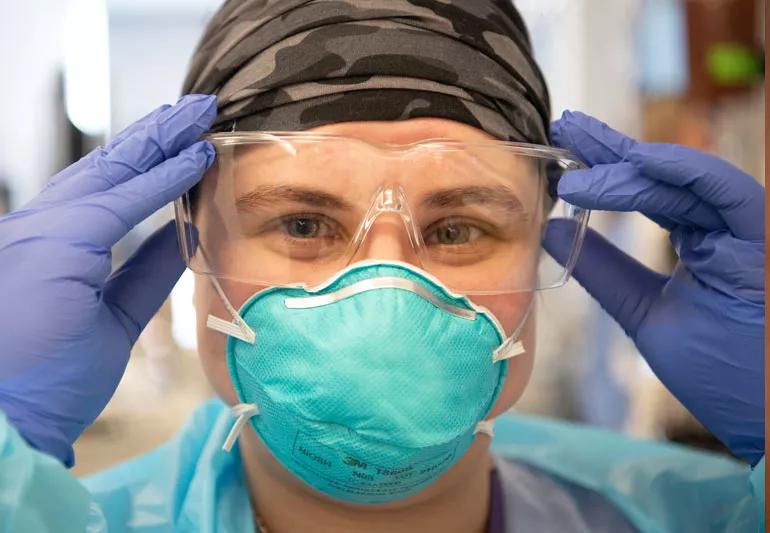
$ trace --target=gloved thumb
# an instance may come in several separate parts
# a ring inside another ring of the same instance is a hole
[[[179,252],[174,222],[169,222],[146,240],[140,247],[107,281],[104,292],[104,301],[122,324],[132,345],[141,332],[163,303],[185,269],[185,265]]]
[[[649,269],[616,247],[595,231],[588,228],[580,256],[573,270],[573,276],[580,284],[618,323],[633,340],[643,319],[668,278]],[[548,224],[543,241],[544,248],[555,260],[564,265],[572,248],[575,232],[575,222],[565,219],[552,219]]]

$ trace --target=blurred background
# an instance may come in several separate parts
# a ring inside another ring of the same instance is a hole
[[[715,153],[764,181],[764,1],[754,0],[514,0],[527,21],[537,57],[551,89],[554,119],[566,108],[584,111],[641,140],[682,143]],[[158,105],[176,101],[191,53],[206,23],[222,0],[0,0],[3,14],[0,18],[0,69],[5,80],[0,91],[0,213],[22,206],[44,186],[48,178]],[[646,438],[665,439],[719,451],[721,447],[666,391],[619,329],[573,280],[566,287],[541,293],[538,322],[538,347],[534,376],[516,411],[580,421]],[[191,276],[186,273],[139,341],[120,387],[102,416],[76,443],[77,474],[86,474],[152,449],[172,435],[196,406],[212,394],[201,372],[196,355]],[[594,213],[592,225],[644,263],[663,272],[671,270],[675,259],[665,233],[643,217],[631,214]],[[115,248],[115,263],[120,264],[155,227],[173,215],[164,209],[137,228]]]

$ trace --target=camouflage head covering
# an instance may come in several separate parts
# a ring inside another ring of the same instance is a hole
[[[510,0],[228,0],[212,19],[197,49],[183,91],[218,95],[219,114],[212,131],[300,131],[331,123],[370,120],[397,120],[420,117],[436,117],[450,119],[482,129],[499,139],[547,144],[550,108],[547,90],[541,73],[533,59],[525,25]]]

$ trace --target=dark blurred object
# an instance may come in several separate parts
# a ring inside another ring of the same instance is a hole
[[[0,216],[1,216],[11,211],[11,194],[10,189],[5,180],[0,175]]]
[[[690,80],[689,97],[696,100],[712,102],[721,98],[745,92],[761,81],[764,76],[763,52],[759,34],[762,7],[762,3],[755,0],[685,0],[688,41]]]
[[[100,135],[88,135],[77,128],[67,115],[65,101],[64,75],[61,71],[57,73],[55,99],[56,97],[56,116],[52,119],[57,128],[57,137],[61,155],[60,167],[63,168],[75,162],[105,141],[104,137]]]
[[[688,412],[686,416],[677,421],[663,428],[665,439],[671,442],[721,454],[740,460],[731,453],[727,447],[723,444]]]

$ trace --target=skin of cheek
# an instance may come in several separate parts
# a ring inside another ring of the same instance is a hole
[[[476,296],[469,298],[476,304],[486,308],[499,320],[507,336],[512,335],[516,329],[520,327],[520,337],[526,352],[508,360],[508,372],[502,389],[487,419],[495,418],[511,408],[522,395],[531,376],[534,362],[536,319],[534,293],[515,293],[517,294]]]
[[[229,376],[226,359],[227,336],[209,328],[205,325],[209,314],[226,319],[231,319],[229,314],[214,288],[211,280],[206,276],[196,274],[195,279],[194,304],[196,311],[196,318],[198,350],[204,372],[214,391],[228,404],[233,405],[240,403],[238,399]],[[242,283],[219,280],[224,291],[235,309],[239,309],[251,296],[266,287]]]

